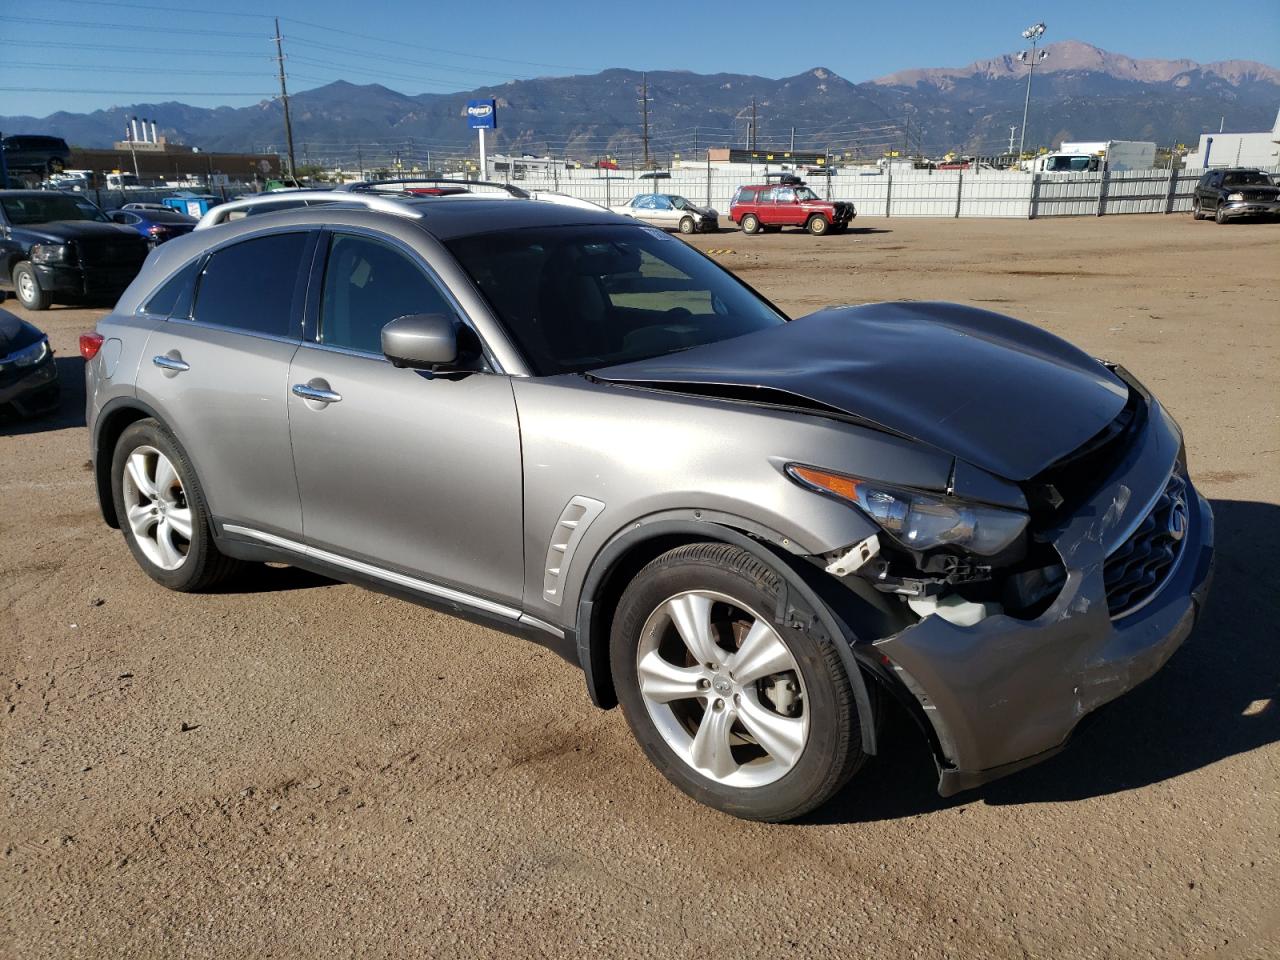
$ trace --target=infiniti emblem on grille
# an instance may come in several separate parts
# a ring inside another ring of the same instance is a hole
[[[1175,541],[1181,541],[1186,534],[1189,520],[1186,501],[1182,496],[1177,496],[1171,506],[1168,521],[1168,535]]]

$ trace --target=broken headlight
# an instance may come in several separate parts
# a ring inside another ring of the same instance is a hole
[[[787,474],[804,486],[839,497],[856,505],[898,543],[910,550],[922,551],[950,545],[980,556],[995,556],[1014,544],[1023,533],[1029,521],[1028,514],[951,498],[921,493],[873,481],[836,474],[797,464],[789,464]]]

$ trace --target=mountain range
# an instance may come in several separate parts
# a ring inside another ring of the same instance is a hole
[[[821,66],[781,80],[745,74],[656,71],[647,73],[651,153],[658,159],[710,145],[745,145],[754,102],[757,147],[784,150],[794,133],[796,148],[850,150],[868,157],[903,147],[936,155],[950,149],[983,154],[999,153],[1008,145],[1010,126],[1021,123],[1028,68],[1009,55],[957,67],[908,70],[856,84]],[[603,155],[638,156],[642,150],[639,99],[643,75],[631,69],[611,69],[591,75],[525,79],[453,94],[403,94],[378,84],[358,85],[341,81],[296,93],[290,100],[298,159],[353,161],[357,143],[365,163],[385,162],[395,150],[416,158],[429,149],[437,155],[466,153],[474,148],[474,134],[465,127],[465,103],[470,98],[495,97],[499,111],[496,149],[540,153],[551,151],[585,160]],[[1047,45],[1048,58],[1036,66],[1026,144],[1052,145],[1064,140],[1143,139],[1165,144],[1194,141],[1203,130],[1269,130],[1280,105],[1280,69],[1250,61],[1137,60],[1073,40]],[[0,131],[56,134],[81,147],[101,147],[121,138],[129,116],[151,117],[169,141],[212,150],[283,150],[283,110],[276,99],[244,107],[203,108],[175,102],[133,104],[83,114],[60,112],[46,117],[0,116]]]

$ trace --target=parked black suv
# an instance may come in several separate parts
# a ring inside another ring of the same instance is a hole
[[[1280,189],[1273,185],[1267,174],[1255,169],[1233,168],[1207,171],[1201,178],[1194,192],[1192,214],[1198,221],[1212,214],[1218,224],[1224,224],[1230,218],[1253,216],[1280,217]]]
[[[0,289],[14,289],[21,304],[29,310],[45,310],[56,300],[62,302],[84,298],[116,299],[137,274],[151,248],[135,230],[111,222],[89,199],[52,191],[0,191]]]
[[[16,181],[30,181],[32,186],[50,175],[60,173],[66,168],[70,159],[70,149],[63,138],[41,135],[16,135],[3,138],[2,145],[6,167],[11,178]]]

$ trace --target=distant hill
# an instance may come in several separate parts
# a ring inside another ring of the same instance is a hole
[[[797,149],[851,149],[868,156],[907,145],[935,155],[950,149],[995,154],[1008,142],[1010,124],[1020,124],[1027,69],[1009,55],[960,67],[907,70],[864,83],[853,83],[822,67],[782,80],[741,74],[658,71],[648,73],[652,152],[661,160],[672,152],[692,153],[696,131],[698,146],[744,144],[753,97],[758,120],[757,145],[771,149],[787,146],[795,126]],[[293,95],[291,105],[299,163],[306,158],[354,163],[357,143],[365,164],[386,163],[397,150],[409,159],[469,152],[475,140],[465,125],[464,105],[470,97],[495,96],[500,104],[497,149],[564,154],[586,160],[608,153],[627,157],[640,155],[639,71],[612,68],[594,75],[528,79],[454,94],[406,95],[377,84],[357,85],[341,81]],[[1223,117],[1229,130],[1270,129],[1280,102],[1280,70],[1248,60],[1201,64],[1188,60],[1137,60],[1073,40],[1048,45],[1049,58],[1037,67],[1027,143],[1039,145],[1070,139],[1151,139],[1160,143],[1193,142],[1201,131],[1216,130]],[[212,150],[283,149],[281,106],[274,100],[240,108],[201,108],[175,102],[136,104],[84,114],[60,112],[47,117],[0,116],[0,128],[8,132],[53,133],[78,146],[102,147],[119,138],[130,115],[152,117],[169,140]]]

